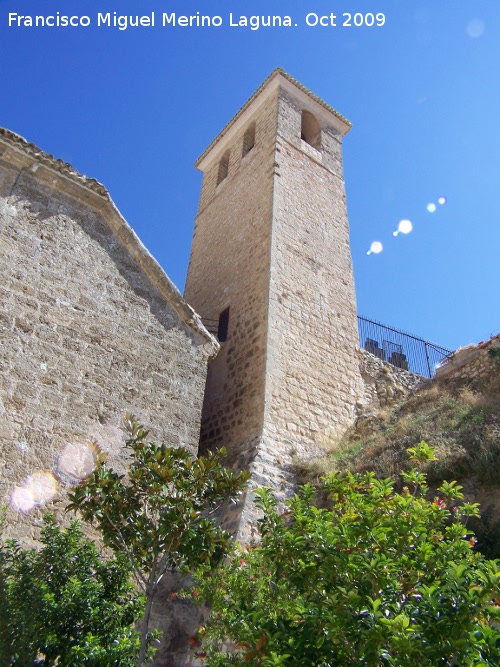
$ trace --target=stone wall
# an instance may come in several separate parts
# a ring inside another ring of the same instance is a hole
[[[196,221],[184,297],[203,317],[217,321],[223,311],[229,307],[227,339],[221,343],[221,352],[209,366],[203,412],[200,443],[202,449],[224,445],[228,450],[231,462],[242,468],[248,464],[249,443],[261,433],[263,424],[268,304],[270,221],[272,213],[273,149],[276,130],[276,110],[274,106],[265,106],[256,110],[238,129],[227,145],[215,149],[207,165],[203,165],[203,182],[199,209]],[[244,137],[248,128],[255,124],[255,145],[243,156]],[[229,169],[225,179],[217,184],[220,160],[229,150]]]
[[[225,444],[233,465],[252,471],[254,485],[267,485],[280,495],[292,492],[294,481],[290,469],[293,455],[315,456],[350,425],[355,417],[355,405],[363,391],[358,357],[359,343],[342,165],[341,139],[350,126],[346,120],[287,75],[277,69],[208,148],[197,163],[204,176],[184,297],[206,318],[217,321],[223,311],[229,307],[229,333],[218,357],[210,364],[202,420],[202,448]],[[240,521],[247,538],[256,520],[250,494]],[[316,125],[314,146],[303,137],[303,111]],[[255,146],[245,154],[245,138],[253,126],[255,130]],[[238,510],[229,524],[236,527]]]
[[[492,349],[500,347],[500,334],[493,336],[487,341],[482,342],[477,345],[470,345],[459,349],[450,357],[448,361],[437,369],[435,376],[437,378],[446,378],[461,379],[471,381],[485,379],[498,372],[499,367],[492,363],[492,359],[488,352]]]
[[[320,148],[315,148],[301,138],[301,116],[305,103],[287,90],[280,90],[279,100],[272,238],[271,275],[269,301],[271,327],[269,331],[266,406],[266,435],[281,440],[282,456],[286,450],[286,442],[301,457],[313,456],[329,444],[330,438],[339,435],[353,423],[355,404],[362,390],[358,359],[359,339],[342,163],[342,137],[329,118],[321,119]]]
[[[384,362],[366,350],[361,348],[361,366],[364,385],[364,395],[357,407],[359,413],[369,412],[384,407],[404,398],[409,392],[418,388],[430,380],[396,367],[391,364]],[[499,373],[498,366],[493,362],[489,353],[491,349],[500,348],[500,333],[486,341],[461,348],[454,352],[444,364],[436,369],[435,379],[451,378],[471,382],[487,379],[494,375]]]
[[[197,452],[201,408],[207,361],[219,347],[119,214],[103,187],[71,170],[13,134],[3,131],[0,135],[0,336],[0,420],[0,500],[9,504],[7,533],[18,537],[26,546],[35,538],[43,505],[61,497],[60,493],[86,467],[93,455],[87,444],[93,440],[109,454],[110,464],[120,469],[123,465],[121,420],[128,409],[151,429],[153,438]]]
[[[358,414],[372,412],[404,399],[411,392],[431,380],[397,367],[382,360],[364,349],[360,349],[360,361],[362,377],[364,384],[364,395],[357,405]]]

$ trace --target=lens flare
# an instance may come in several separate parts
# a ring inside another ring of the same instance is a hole
[[[427,206],[427,211],[431,213],[434,213],[436,210],[436,204],[432,203],[429,203]]]
[[[56,479],[52,473],[44,472],[38,472],[31,475],[27,480],[24,487],[30,491],[30,492],[36,505],[44,504],[51,501],[54,497],[56,495],[58,487]]]
[[[407,234],[411,232],[413,228],[412,222],[411,221],[407,219],[402,219],[404,220],[401,220],[396,231],[394,233],[393,231],[393,236],[397,236],[401,233],[403,234]]]
[[[97,444],[76,444],[72,443],[65,446],[57,458],[55,472],[58,478],[62,481],[74,485],[85,479],[94,471],[99,455],[99,449]],[[13,508],[20,512],[27,513],[35,507],[48,503],[55,497],[58,491],[58,482],[55,475],[49,472],[42,471],[31,474],[26,480],[23,486],[14,487],[10,501]]]
[[[57,493],[58,487],[56,479],[52,473],[44,472],[37,472],[29,476],[22,487],[15,487],[11,495],[11,504],[13,508],[20,512],[27,513],[36,506],[44,504],[51,501]]]
[[[20,512],[26,513],[30,511],[36,504],[34,500],[30,490],[24,487],[15,487],[11,495],[11,504],[14,509]]]
[[[481,37],[485,29],[485,25],[483,21],[479,19],[472,19],[467,23],[466,30],[467,35],[473,39]]]
[[[439,205],[443,205],[446,204],[447,200],[448,199],[444,196],[442,196],[438,198],[438,203]]]
[[[59,455],[56,462],[56,474],[71,484],[77,483],[87,478],[93,471],[95,467],[97,458],[96,448],[90,444],[81,444],[71,443],[66,445]]]
[[[374,241],[367,252],[367,255],[374,254],[378,254],[383,251],[383,246],[381,242],[377,241]]]

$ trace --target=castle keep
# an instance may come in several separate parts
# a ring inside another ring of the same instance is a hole
[[[349,122],[281,70],[276,69],[196,162],[204,176],[184,297],[204,319],[217,325],[222,350],[209,367],[201,427],[201,448],[225,445],[235,465],[251,469],[256,485],[266,484],[283,493],[287,484],[286,470],[294,453],[303,458],[318,454],[331,438],[343,432],[353,422],[355,405],[362,392],[355,294],[351,260],[342,163],[342,138],[350,129]]]

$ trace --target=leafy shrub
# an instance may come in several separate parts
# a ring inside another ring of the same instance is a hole
[[[324,479],[322,489],[330,495],[331,508],[319,508],[314,504],[316,490],[307,483],[281,510],[269,490],[258,491],[258,503],[264,515],[260,523],[260,541],[233,555],[223,568],[202,580],[200,585],[213,610],[210,620],[192,641],[200,644],[198,654],[211,667],[254,665],[265,667],[420,667],[453,666],[499,667],[500,661],[499,567],[473,550],[475,539],[464,524],[469,516],[478,516],[477,506],[462,502],[461,486],[445,481],[433,501],[426,500],[425,474],[416,468],[403,474],[405,487],[397,494],[390,479],[379,480],[372,474],[331,474]],[[419,465],[434,458],[432,449],[423,443],[409,452]]]
[[[130,438],[126,441],[130,462],[126,477],[118,474],[101,459],[93,474],[70,494],[70,504],[66,509],[77,511],[87,523],[97,525],[105,544],[128,561],[139,588],[146,597],[144,617],[141,626],[141,644],[137,665],[141,667],[144,663],[151,610],[158,593],[160,581],[169,571],[187,573],[203,564],[214,566],[225,556],[230,547],[230,535],[214,520],[213,515],[225,502],[236,502],[250,476],[247,472],[235,473],[221,464],[226,452],[222,450],[194,459],[184,447],[175,448],[147,441],[149,432],[128,412],[123,423]]]
[[[21,549],[15,540],[0,541],[0,664],[12,667],[28,667],[33,664],[63,667],[77,667],[81,665],[99,667],[131,667],[135,665],[139,644],[139,636],[131,626],[142,613],[143,607],[130,581],[130,568],[123,556],[107,561],[101,560],[93,543],[84,537],[76,520],[67,530],[60,530],[51,515],[46,515],[41,535],[42,548],[38,551]]]

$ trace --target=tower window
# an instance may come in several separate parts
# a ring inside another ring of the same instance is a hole
[[[219,342],[226,342],[228,334],[229,318],[229,306],[219,316],[218,331],[217,335]]]
[[[319,122],[313,114],[307,110],[303,110],[301,120],[301,139],[303,140],[318,150],[321,150],[321,127]]]
[[[242,153],[242,157],[244,157],[251,151],[255,144],[255,132],[256,126],[254,121],[247,129],[244,135],[243,142]]]
[[[217,186],[226,178],[228,174],[229,166],[230,151],[228,149],[223,155],[220,161],[218,171],[217,182]]]

